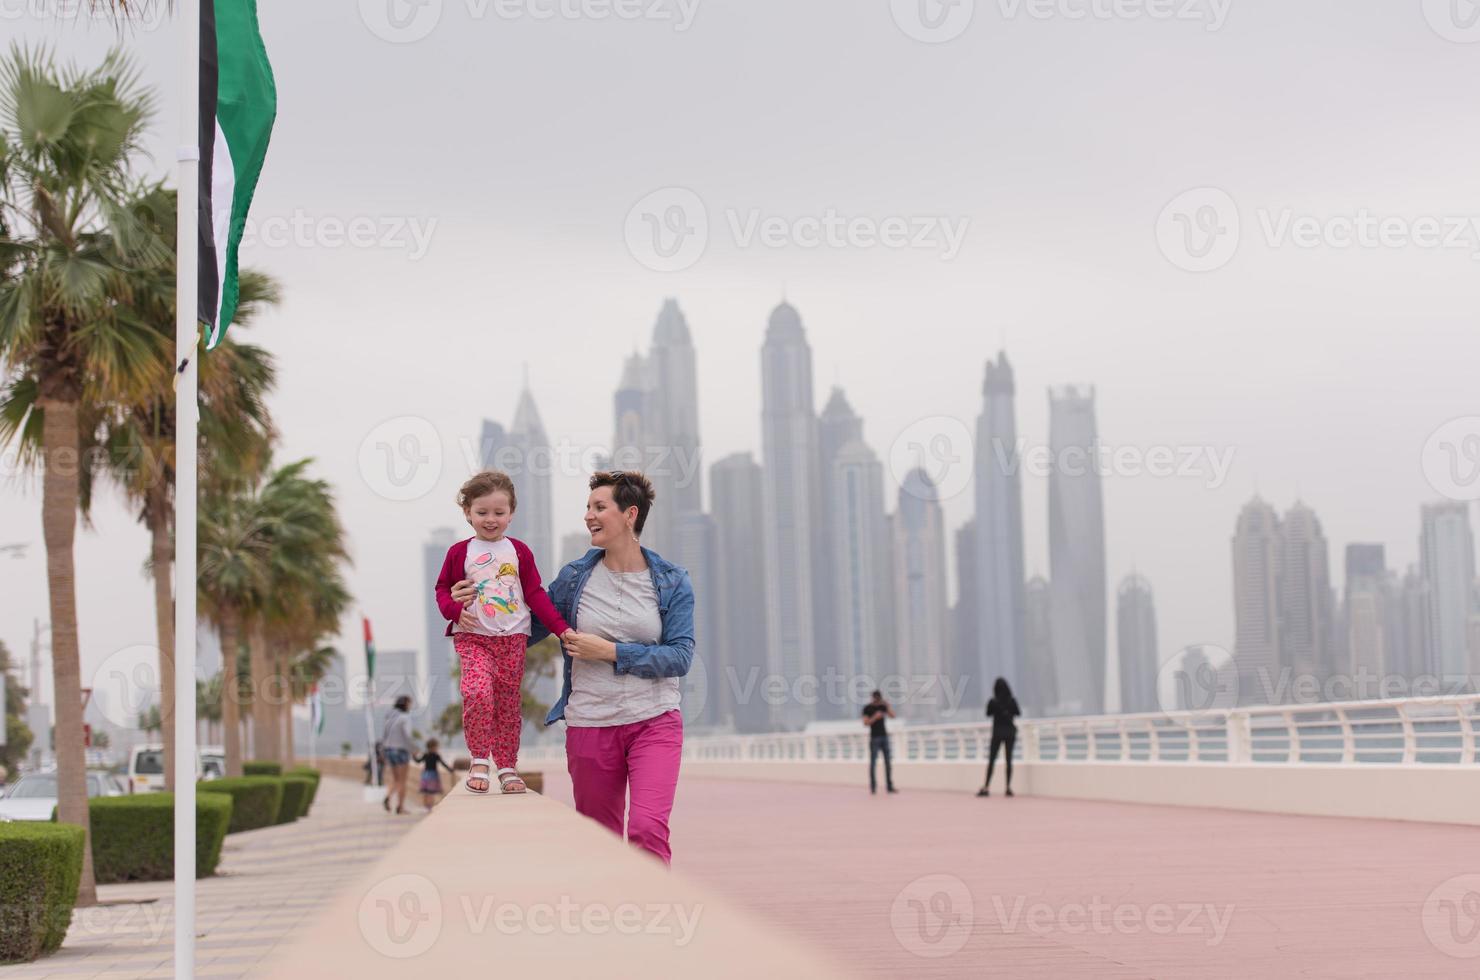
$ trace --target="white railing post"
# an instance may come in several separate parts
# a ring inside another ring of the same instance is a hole
[[[1457,713],[1461,737],[1461,750],[1460,763],[1465,764],[1471,764],[1475,762],[1476,754],[1475,735],[1471,717],[1467,710],[1470,705],[1465,703],[1458,703],[1454,706]]]
[[[1248,711],[1230,711],[1225,714],[1225,738],[1229,763],[1245,764],[1253,761],[1251,719]]]
[[[1024,750],[1024,762],[1035,762],[1040,761],[1040,727],[1038,722],[1029,722],[1025,727],[1023,744]]]
[[[1355,762],[1355,750],[1354,733],[1350,717],[1344,709],[1338,707],[1336,711],[1342,731],[1343,741],[1342,764],[1351,764]]]

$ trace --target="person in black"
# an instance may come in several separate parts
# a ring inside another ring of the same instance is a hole
[[[1005,795],[1011,798],[1012,761],[1016,732],[1015,718],[1022,714],[1006,680],[999,676],[994,683],[993,697],[986,706],[986,715],[992,719],[993,725],[991,744],[985,783],[977,795],[982,797],[989,796],[989,787],[999,747],[1005,747],[1006,785]]]
[[[897,792],[892,782],[891,754],[885,719],[896,717],[893,709],[883,698],[880,690],[873,690],[871,701],[862,708],[863,723],[870,728],[870,764],[869,773],[871,793],[877,793],[876,772],[876,763],[878,756],[883,753],[886,786],[888,794]]]

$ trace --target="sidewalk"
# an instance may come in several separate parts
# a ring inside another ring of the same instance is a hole
[[[347,883],[360,875],[425,816],[418,802],[410,815],[390,816],[377,804],[362,802],[362,784],[325,776],[310,815],[291,824],[228,835],[216,876],[196,881],[196,976],[200,978],[241,978]],[[99,886],[99,906],[77,910],[63,948],[32,963],[0,967],[0,980],[116,978],[173,977],[173,881]]]

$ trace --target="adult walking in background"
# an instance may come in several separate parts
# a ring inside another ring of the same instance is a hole
[[[390,771],[387,793],[383,805],[387,811],[391,810],[392,797],[396,800],[395,813],[406,813],[404,807],[411,756],[414,746],[412,725],[409,712],[412,701],[411,696],[401,695],[396,701],[386,721],[382,737],[384,759]]]
[[[888,793],[897,793],[892,781],[891,753],[885,718],[896,717],[893,709],[878,690],[873,690],[870,702],[864,706],[862,713],[864,724],[870,728],[869,779],[871,793],[877,793],[876,770],[876,760],[881,753],[884,760],[885,780]]]
[[[1010,797],[1014,795],[1011,788],[1012,772],[1012,758],[1015,744],[1016,728],[1015,720],[1021,713],[1007,681],[999,676],[994,683],[993,695],[986,707],[986,714],[993,722],[992,738],[984,785],[977,795],[982,797],[989,796],[989,788],[999,747],[1005,747],[1006,796]]]

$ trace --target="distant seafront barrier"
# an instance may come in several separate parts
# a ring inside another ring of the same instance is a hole
[[[1480,825],[1480,767],[1477,762],[1480,695],[1238,707],[1216,710],[1018,720],[1013,788],[1018,794],[1317,815],[1396,819]],[[866,785],[869,733],[861,724],[855,732],[695,736],[685,739],[682,773],[684,777],[765,780]],[[989,721],[904,727],[893,733],[895,783],[901,788],[973,792],[982,785],[991,736]],[[563,763],[563,749],[547,744],[521,753],[521,764]],[[1004,770],[1000,757],[991,790],[1002,791]]]

